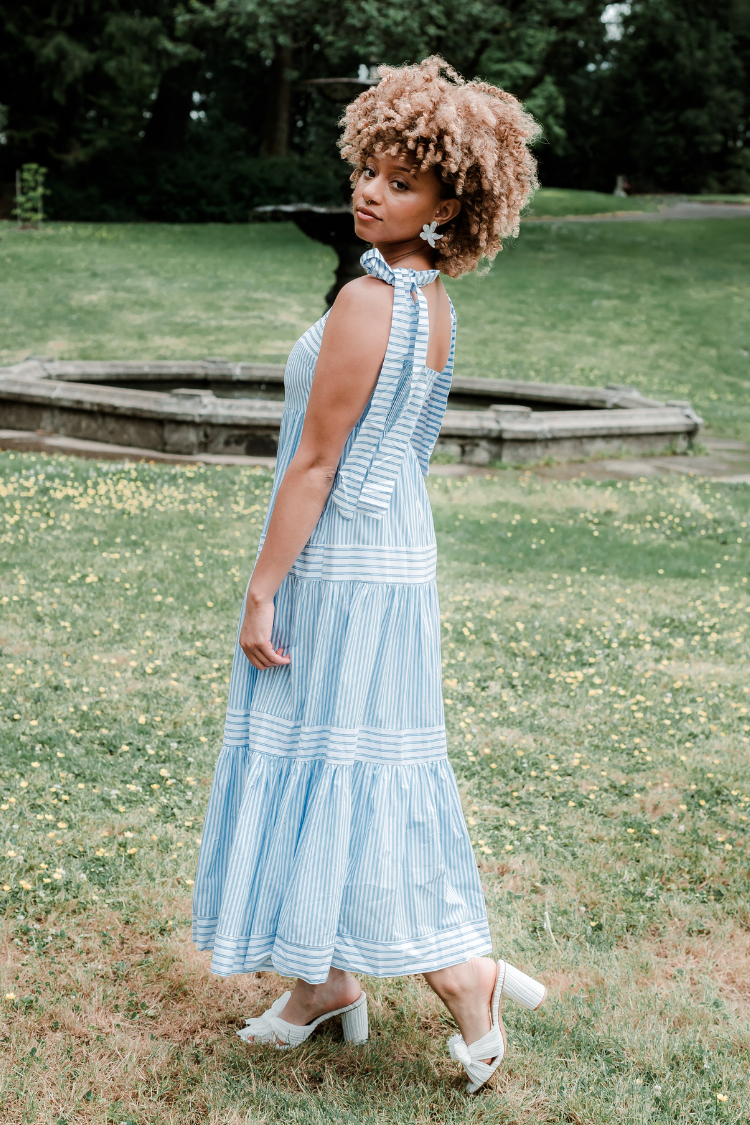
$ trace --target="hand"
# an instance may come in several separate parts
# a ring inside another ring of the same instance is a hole
[[[274,617],[274,602],[254,602],[248,593],[246,611],[239,638],[240,647],[253,665],[260,670],[290,663],[290,655],[284,655],[281,647],[275,651],[272,646],[270,640]]]

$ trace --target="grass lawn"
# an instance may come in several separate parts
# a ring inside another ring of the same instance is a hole
[[[562,217],[570,215],[580,215],[601,214],[625,211],[655,211],[666,205],[664,197],[644,195],[629,197],[618,197],[606,193],[559,188],[541,188],[534,197],[526,213],[534,217]]]
[[[0,864],[0,1099],[4,1123],[162,1125],[488,1123],[508,1125],[748,1122],[750,939],[747,893],[750,808],[747,555],[750,490],[691,479],[613,484],[542,482],[529,477],[428,481],[437,526],[449,747],[485,888],[497,952],[547,981],[551,998],[536,1016],[507,1006],[510,1051],[493,1088],[470,1100],[444,1046],[451,1024],[418,978],[364,982],[372,1001],[372,1040],[363,1048],[348,1048],[326,1024],[300,1052],[250,1051],[233,1033],[244,1015],[260,1013],[283,984],[271,975],[215,979],[189,941],[190,890],[212,770],[219,750],[229,667],[241,595],[256,548],[271,478],[260,470],[107,464],[0,453]]]
[[[459,313],[457,374],[599,385],[620,382],[662,398],[690,399],[716,434],[749,436],[750,427],[750,219],[597,224],[555,222],[524,225],[519,239],[501,254],[488,275],[447,283]],[[209,354],[282,363],[296,338],[324,311],[323,296],[332,280],[333,252],[305,238],[293,225],[202,226],[49,224],[42,232],[20,232],[0,223],[0,363],[9,364],[31,354],[70,358],[198,358]],[[565,197],[575,194],[579,210],[586,207],[588,194],[547,191],[539,194],[535,207],[569,209]],[[615,197],[599,196],[589,205],[598,210]]]
[[[486,278],[468,277],[451,286],[461,325],[458,368],[460,373],[589,385],[628,384],[658,398],[690,399],[715,433],[750,436],[750,219],[607,224],[561,223],[524,227],[518,241],[509,245]]]

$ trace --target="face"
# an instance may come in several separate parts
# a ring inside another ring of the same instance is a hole
[[[418,237],[424,225],[437,221],[439,225],[455,217],[461,208],[457,199],[441,199],[441,182],[433,169],[420,171],[413,160],[405,156],[396,157],[379,154],[368,157],[365,169],[354,187],[353,202],[356,235],[376,245],[406,243]]]

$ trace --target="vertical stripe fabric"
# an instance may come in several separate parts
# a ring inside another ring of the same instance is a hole
[[[322,984],[331,966],[381,977],[436,970],[491,950],[484,899],[454,777],[447,755],[441,687],[440,623],[435,574],[436,548],[430,507],[423,479],[439,430],[452,375],[455,340],[455,313],[449,362],[440,374],[425,367],[429,316],[421,287],[436,279],[437,271],[392,270],[375,250],[361,260],[367,271],[394,286],[393,322],[386,357],[371,402],[347,442],[330,498],[312,535],[276,594],[272,642],[290,652],[291,664],[260,672],[236,644],[223,742],[216,768],[203,833],[193,901],[193,939],[200,949],[213,949],[212,971],[220,975],[268,970]],[[266,527],[281,480],[297,448],[326,320],[324,316],[301,337],[289,357],[276,473]]]
[[[340,470],[332,497],[343,517],[351,519],[357,510],[379,519],[387,511],[400,464],[438,373],[425,367],[429,335],[429,318],[426,299],[420,288],[435,281],[440,272],[390,268],[377,250],[371,250],[362,256],[361,262],[371,275],[392,285],[394,289],[392,324],[386,353],[376,388],[366,415],[353,445]]]

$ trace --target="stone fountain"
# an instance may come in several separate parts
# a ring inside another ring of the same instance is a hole
[[[341,288],[349,281],[365,273],[358,261],[369,244],[358,238],[354,231],[354,223],[351,205],[320,206],[304,203],[263,206],[254,208],[253,214],[264,221],[292,221],[307,236],[333,249],[337,257],[334,283],[325,295],[327,306],[331,306]],[[298,84],[300,89],[321,94],[328,100],[342,106],[379,81],[372,71],[362,64],[358,77],[329,77],[306,80]]]
[[[341,288],[349,281],[364,274],[359,260],[369,244],[358,238],[354,230],[354,221],[351,206],[324,207],[301,203],[263,206],[255,208],[253,214],[268,221],[292,221],[307,236],[333,249],[337,257],[334,283],[325,295],[327,307],[331,306]]]
[[[180,460],[246,457],[267,458],[275,456],[283,407],[283,365],[232,362],[218,357],[197,361],[56,361],[41,356],[0,370],[0,448],[61,448],[57,439],[64,436],[86,444],[79,451],[102,457],[148,456]],[[626,386],[589,387],[455,376],[435,453],[478,466],[495,462],[526,463],[551,457],[559,460],[629,453],[679,452],[691,446],[703,423],[687,401],[655,401]]]

